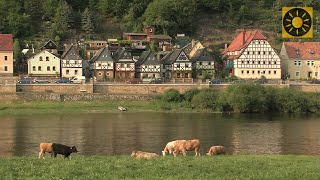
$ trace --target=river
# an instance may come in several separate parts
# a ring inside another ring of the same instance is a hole
[[[94,113],[64,114],[6,115],[0,116],[0,156],[37,156],[39,149],[39,143],[44,142],[53,142],[60,143],[72,146],[75,145],[81,155],[130,155],[132,150],[141,150],[160,154],[167,142],[178,139],[189,139],[198,138],[201,142],[200,154],[205,154],[209,147],[215,145],[225,145],[229,154],[239,153],[248,154],[287,154],[310,155],[320,155],[320,117],[316,115],[296,114],[225,114],[199,113],[166,113],[144,112],[117,112],[113,113]]]

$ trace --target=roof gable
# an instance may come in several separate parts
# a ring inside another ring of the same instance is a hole
[[[200,48],[202,49],[198,49],[195,53],[191,59],[193,62],[198,61],[214,61],[214,59],[208,51],[207,48]]]
[[[45,45],[40,48],[41,49],[57,49],[58,46],[51,40],[49,40],[44,44]]]
[[[83,60],[83,59],[79,54],[75,47],[73,45],[69,47],[67,51],[64,52],[61,58],[62,59],[78,60]]]
[[[11,34],[0,34],[0,51],[13,51],[13,35]]]
[[[90,61],[90,63],[98,61],[114,61],[114,59],[113,59],[111,54],[108,48],[106,47],[99,49],[99,52],[98,50]]]
[[[178,50],[174,50],[170,52],[170,53],[163,57],[163,59],[161,60],[163,64],[172,64],[177,61],[182,62],[189,62],[190,60],[187,56],[185,52],[181,49],[176,49]]]
[[[290,59],[307,59],[320,60],[320,42],[284,42],[284,44],[283,45],[286,51],[289,58]]]
[[[224,50],[223,53],[224,54],[228,52],[240,51],[242,49],[248,46],[252,40],[267,40],[265,36],[263,36],[261,32],[257,30],[253,31],[241,31],[238,35],[232,42],[227,49]]]
[[[150,51],[144,51],[141,55],[137,62],[136,61],[136,65],[143,65],[141,64],[148,65],[159,65],[160,63],[154,54],[155,53],[153,53]]]
[[[114,54],[114,60],[118,62],[120,61],[125,62],[132,62],[130,61],[134,62],[134,61],[130,52],[129,52],[124,48],[119,48]]]

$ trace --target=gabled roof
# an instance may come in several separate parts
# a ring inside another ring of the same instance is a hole
[[[128,52],[123,46],[123,48],[119,48],[114,54],[113,57],[116,62],[120,61],[124,62],[128,61],[129,62],[133,61],[133,59],[131,53],[132,52]]]
[[[58,47],[52,40],[48,40],[44,45],[45,46],[40,47],[40,49],[57,49]]]
[[[208,51],[207,48],[200,48],[202,49],[198,49],[193,56],[192,55],[191,61],[195,62],[196,61],[214,61],[214,59]]]
[[[11,34],[0,34],[0,51],[13,51],[13,35]]]
[[[160,63],[154,54],[150,51],[144,51],[141,55],[136,63],[137,66],[139,66],[143,64],[146,65],[159,65]]]
[[[320,42],[284,42],[283,45],[285,48],[289,59],[305,59],[316,60],[320,60]]]
[[[172,51],[168,54],[162,58],[161,62],[164,64],[170,64],[174,63],[179,56],[183,51],[182,49],[176,49],[178,50],[174,50]]]
[[[67,49],[68,50],[64,52],[61,58],[62,59],[78,60],[83,60],[83,59],[79,54],[77,49],[76,51],[76,48],[72,45]]]
[[[183,49],[185,53],[189,54],[191,51],[193,47],[192,48],[192,43],[190,43],[186,45],[181,49]]]
[[[149,38],[154,39],[159,39],[172,40],[172,38],[168,35],[148,35]]]
[[[228,52],[240,51],[242,49],[248,46],[252,40],[266,40],[266,38],[260,31],[256,30],[252,31],[241,31],[238,35],[232,42],[227,49],[224,50],[223,53],[224,54]]]
[[[90,60],[89,63],[92,63],[98,61],[114,61],[114,59],[113,59],[109,50],[107,47],[106,47],[99,49],[95,54]]]

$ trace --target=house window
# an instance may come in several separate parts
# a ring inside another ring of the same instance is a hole
[[[297,72],[295,73],[296,77],[300,77],[300,72]]]
[[[120,67],[123,68],[126,66],[123,64],[121,64]]]
[[[177,78],[180,78],[180,73],[177,73]]]
[[[110,76],[110,73],[108,72],[105,74],[108,76]]]
[[[258,71],[258,74],[260,74],[260,71]]]
[[[111,66],[111,64],[109,63],[106,65]]]
[[[242,69],[241,74],[244,74],[244,71]]]
[[[177,64],[177,68],[180,68],[180,64]]]
[[[276,60],[274,63],[275,64],[277,64]]]
[[[301,61],[298,61],[298,66],[301,66]]]
[[[77,65],[78,63],[79,62],[75,60],[74,63],[75,64]]]
[[[149,76],[149,74],[145,74],[145,77],[148,78]]]
[[[70,73],[70,71],[68,70],[66,70],[66,74],[69,75]]]
[[[190,74],[186,73],[185,74],[185,78],[186,78],[190,77],[188,75]]]
[[[211,62],[208,62],[208,65],[211,65]]]
[[[294,65],[297,66],[298,62],[297,64],[297,61],[294,61]]]
[[[41,71],[41,66],[38,66],[38,71]]]
[[[33,71],[36,71],[36,67],[34,65],[33,67]]]
[[[252,74],[255,74],[255,71],[253,69]]]
[[[268,71],[268,74],[271,74],[271,71]]]
[[[249,74],[249,70],[247,70],[247,74]]]
[[[39,58],[39,61],[43,61],[43,59],[41,55]]]
[[[262,62],[258,61],[258,65],[259,64]]]
[[[188,68],[189,66],[189,64],[185,64],[185,67]]]
[[[153,68],[156,69],[158,67],[154,66]]]
[[[100,72],[99,71],[98,76],[102,76],[102,73]],[[121,74],[120,75],[121,77]]]
[[[307,66],[310,66],[310,61],[307,61]]]
[[[157,77],[156,76],[156,74],[153,74],[153,78]]]
[[[101,67],[101,63],[100,64],[99,62],[98,67]]]
[[[56,69],[54,65],[52,69],[54,70],[52,71],[56,71]]]
[[[266,74],[265,70],[264,72],[263,70],[262,74]]]
[[[242,64],[244,64],[244,61],[241,61]]]
[[[4,56],[4,60],[7,61],[8,60],[8,56]]]
[[[78,75],[78,70],[75,70],[74,73],[76,75]]]
[[[4,71],[8,71],[8,67],[6,66],[4,66]]]
[[[315,72],[315,77],[319,76],[318,75],[318,72]]]
[[[202,62],[199,62],[199,65],[202,65]]]
[[[50,66],[47,66],[47,71],[50,71]]]
[[[247,61],[247,65],[248,64],[251,62]]]
[[[278,74],[277,73],[277,71],[274,71],[274,75]]]
[[[252,61],[252,64],[255,64],[255,61]]]
[[[49,61],[49,57],[46,57],[46,61]]]
[[[126,77],[130,78],[130,73],[128,71],[126,74]]]
[[[314,66],[314,61],[311,61],[311,66]]]

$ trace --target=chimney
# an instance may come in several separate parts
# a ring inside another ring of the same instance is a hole
[[[195,47],[196,42],[193,38],[191,43],[193,44],[191,44],[193,49],[194,45]]]
[[[35,51],[32,43],[32,52],[34,55]]]
[[[167,51],[167,46],[165,45],[162,46],[163,50],[163,51]]]
[[[227,50],[228,46],[229,45],[225,44],[225,50]]]
[[[246,31],[244,28],[243,33],[243,35],[242,40],[244,41],[242,41],[244,46],[245,42],[245,39]]]

